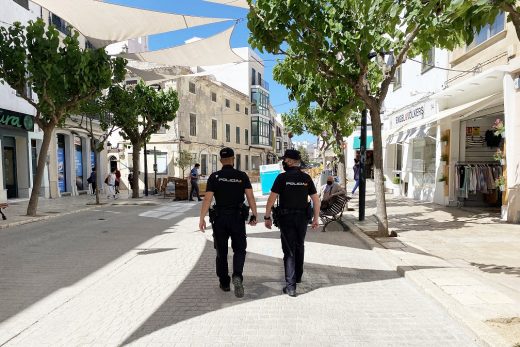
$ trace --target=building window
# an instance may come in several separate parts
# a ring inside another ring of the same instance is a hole
[[[216,172],[217,170],[217,155],[212,155],[212,172]]]
[[[282,150],[282,144],[280,140],[278,138],[276,141],[276,150],[277,152],[281,152]]]
[[[251,80],[251,85],[256,85],[256,71],[253,67],[252,69]]]
[[[245,143],[244,141],[245,145],[249,145],[249,133],[248,129],[245,129],[245,137],[244,135]]]
[[[258,79],[257,83],[258,85],[262,85],[262,76],[260,72],[258,72]]]
[[[241,156],[240,154],[236,154],[236,168],[237,170],[241,170]]]
[[[196,116],[195,114],[190,113],[190,136],[195,136],[197,135],[197,131]]]
[[[500,12],[497,16],[492,24],[488,24],[481,29],[475,36],[473,42],[469,45],[467,47],[468,50],[473,48],[483,43],[504,30],[505,28],[505,16],[504,12]]]
[[[217,138],[217,120],[213,119],[212,122],[212,139],[216,140]]]
[[[245,155],[245,170],[248,171],[249,169],[249,155]]]
[[[282,137],[282,133],[281,128],[277,126],[276,129],[276,136],[278,137]]]
[[[28,0],[14,0],[14,2],[28,10],[29,8],[29,4]]]
[[[229,99],[225,99],[225,106],[228,108],[230,108],[230,100]]]
[[[399,66],[396,71],[395,73],[393,90],[395,91],[396,90],[402,87],[402,66]]]
[[[189,82],[189,92],[193,94],[196,94],[196,88],[195,83],[191,82]]]
[[[240,106],[237,102],[236,107],[236,111],[239,112],[240,112]]]
[[[422,60],[422,67],[421,72],[424,73],[432,69],[435,65],[435,48],[431,48],[429,52],[425,55],[423,55]]]
[[[226,124],[226,140],[227,142],[231,142],[230,139],[230,124]]]
[[[217,96],[215,92],[211,92],[211,100],[214,102],[216,102],[217,98]]]
[[[240,144],[240,127],[236,127],[236,143],[239,144]]]
[[[248,107],[245,107],[244,111],[245,115],[248,115],[249,114],[249,110]]]
[[[49,22],[56,27],[57,30],[66,35],[69,35],[70,32],[68,28],[69,24],[64,20],[60,17],[52,13],[51,13],[49,17]]]

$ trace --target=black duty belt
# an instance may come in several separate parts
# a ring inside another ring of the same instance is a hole
[[[306,209],[288,209],[280,208],[279,211],[280,216],[294,214],[306,214]]]

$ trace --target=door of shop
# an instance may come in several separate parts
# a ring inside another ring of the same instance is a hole
[[[7,190],[7,199],[18,198],[17,180],[16,163],[16,153],[15,142],[14,138],[4,137],[3,142],[4,143],[3,150],[3,167],[4,173],[5,187]]]

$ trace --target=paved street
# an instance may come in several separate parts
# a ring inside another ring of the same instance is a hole
[[[306,251],[306,273],[297,298],[280,295],[283,279],[279,233],[259,226],[248,230],[248,253],[245,272],[246,296],[237,300],[232,293],[220,292],[214,270],[214,251],[210,232],[203,234],[196,231],[198,204],[181,202],[152,206],[109,206],[36,223],[0,230],[0,346],[112,346],[127,345],[146,346],[247,344],[252,345],[332,345],[373,346],[389,345],[432,346],[472,346],[474,342],[469,332],[447,315],[441,307],[390,268],[372,251],[349,232],[309,233]]]

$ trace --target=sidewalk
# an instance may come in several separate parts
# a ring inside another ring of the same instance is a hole
[[[374,240],[358,233],[368,243],[374,248],[379,248],[379,253],[404,276],[413,281],[435,298],[454,316],[463,322],[492,345],[499,345],[495,332],[506,340],[505,345],[520,345],[520,225],[507,224],[500,220],[498,213],[481,209],[448,208],[429,203],[423,203],[408,199],[387,196],[387,210],[390,229],[398,234],[398,238],[378,238]],[[355,231],[364,231],[366,235],[378,228],[372,216],[375,212],[375,197],[370,183],[367,194],[366,222],[361,223],[357,220],[358,214],[357,198],[352,199],[349,206],[355,208],[355,212],[347,213],[345,218]]]
[[[7,220],[0,220],[0,229],[46,220],[56,217],[85,211],[101,207],[95,204],[95,196],[91,195],[79,195],[81,196],[63,197],[55,199],[50,199],[40,198],[36,217],[30,217],[26,215],[26,212],[29,199],[24,199],[8,200],[9,207],[4,210]],[[162,196],[156,196],[152,195],[138,199],[132,199],[127,191],[122,191],[118,200],[107,200],[104,194],[100,194],[100,201],[102,205],[110,204],[111,205],[146,205],[151,206],[165,202],[171,201],[171,198],[163,199]]]

